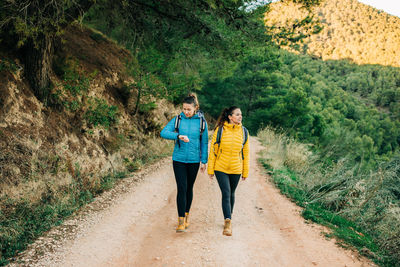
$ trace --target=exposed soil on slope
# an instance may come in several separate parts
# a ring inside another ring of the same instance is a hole
[[[8,48],[0,45],[0,62],[10,67],[0,69],[0,178],[0,197],[8,198],[17,201],[24,198],[32,202],[40,201],[41,196],[58,195],[64,185],[71,184],[78,171],[84,180],[87,179],[88,189],[98,181],[98,177],[113,172],[126,171],[126,163],[131,163],[138,159],[141,151],[146,144],[175,113],[175,108],[165,101],[158,101],[155,110],[133,113],[134,105],[136,104],[137,90],[134,85],[134,81],[127,71],[126,63],[132,59],[130,53],[101,34],[82,26],[74,25],[68,27],[57,43],[51,76],[52,88],[51,93],[63,92],[63,97],[59,97],[57,101],[52,98],[47,105],[37,100],[24,77],[24,68],[17,56],[8,53]],[[90,102],[100,99],[108,106],[114,106],[118,109],[115,118],[119,121],[108,128],[89,125],[84,116]],[[78,88],[79,92],[73,99],[64,86],[71,86],[75,81],[68,81],[64,76],[67,71],[73,71],[75,76],[89,79],[88,88]],[[76,110],[67,107],[67,103],[82,103]],[[35,191],[37,198],[31,198],[26,192]],[[51,190],[45,189],[52,183]],[[97,175],[94,180],[88,177]],[[41,184],[35,187],[33,183]],[[130,91],[126,92],[129,85]]]

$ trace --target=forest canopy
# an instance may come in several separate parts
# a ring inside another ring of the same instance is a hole
[[[184,50],[191,46],[194,49],[203,49],[211,53],[218,53],[222,51],[228,51],[232,54],[239,53],[238,50],[251,40],[262,41],[265,37],[265,27],[260,19],[268,6],[261,6],[250,11],[245,7],[256,1],[206,0],[187,1],[183,0],[171,1],[117,1],[103,0],[95,1],[89,0],[71,1],[67,0],[45,1],[34,0],[24,1],[20,0],[14,1],[7,0],[1,2],[0,11],[0,39],[9,47],[17,51],[25,67],[25,75],[38,98],[47,104],[51,86],[49,76],[54,55],[54,49],[58,44],[59,36],[68,24],[83,18],[89,23],[133,50],[141,47],[150,46],[166,54],[172,51]],[[315,0],[295,0],[307,7],[320,1]]]

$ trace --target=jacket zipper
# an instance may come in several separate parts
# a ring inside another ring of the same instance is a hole
[[[186,157],[185,161],[187,162],[188,160],[189,152],[190,148],[188,143],[186,146],[186,148],[185,153]],[[189,126],[188,129],[189,127],[188,132],[188,136],[191,132],[191,124],[192,124],[190,120],[192,118],[186,118],[190,121],[188,121]]]

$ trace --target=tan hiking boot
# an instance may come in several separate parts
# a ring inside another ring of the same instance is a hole
[[[178,225],[176,229],[176,232],[184,232],[185,230],[185,225],[184,220],[185,222],[185,217],[179,217],[178,220]]]
[[[189,213],[187,212],[185,212],[185,219],[184,223],[185,225],[185,229],[189,228],[190,223],[189,222]]]
[[[231,219],[227,218],[228,219],[225,219],[224,229],[223,231],[223,235],[230,236],[232,235],[232,232]]]

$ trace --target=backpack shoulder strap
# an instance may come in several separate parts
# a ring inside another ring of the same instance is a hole
[[[243,126],[242,125],[243,135],[243,142],[242,147],[244,146],[248,139],[248,130]]]
[[[198,110],[197,113],[199,117],[200,121],[200,135],[204,132],[206,124],[206,119],[205,121],[204,113],[200,110]]]
[[[180,114],[175,117],[175,121],[174,128],[175,132],[179,132],[179,128],[181,120],[181,114]]]
[[[179,128],[181,120],[181,114],[180,114],[175,117],[174,132],[178,133],[179,135]],[[180,143],[179,139],[176,139],[175,142],[175,143],[179,144],[178,145],[180,149]]]
[[[248,139],[248,130],[243,126],[242,125],[243,135],[243,140],[241,152],[242,156],[243,161],[244,160],[244,156],[243,151],[244,146]]]
[[[200,144],[202,141],[202,136],[205,129],[206,122],[205,121],[204,117],[200,117]]]
[[[216,140],[214,144],[215,145],[217,144],[218,145],[218,149],[216,151],[214,148],[214,152],[215,156],[217,156],[217,152],[218,153],[221,141],[221,138],[223,130],[223,125],[222,127],[218,127],[217,131],[217,135]]]
[[[202,134],[204,132],[206,124],[206,121],[204,117],[202,117],[204,116],[200,117],[200,134]]]
[[[223,125],[222,127],[218,127],[217,135],[215,144],[219,144],[218,145],[220,144],[223,130]]]

